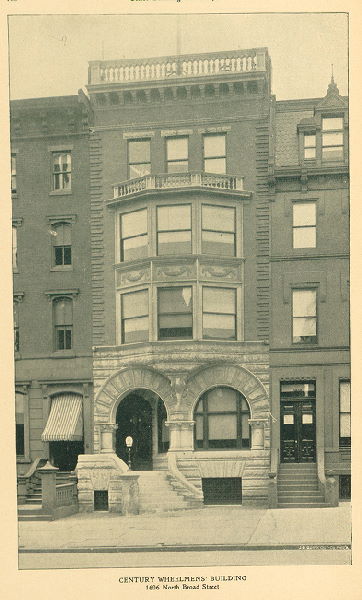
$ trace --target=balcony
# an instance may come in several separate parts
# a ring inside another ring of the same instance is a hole
[[[201,54],[193,54],[146,58],[99,61],[90,61],[89,68],[88,85],[116,84],[115,83],[125,84],[141,82],[200,77],[207,77],[225,74],[236,74],[267,70],[267,48],[252,49],[220,52]]]
[[[244,178],[229,175],[200,172],[189,172],[185,173],[178,173],[154,175],[148,175],[118,183],[113,186],[113,199],[108,201],[108,204],[112,204],[117,201],[136,195],[144,193],[150,193],[159,192],[167,190],[198,189],[206,189],[221,192],[242,195],[249,198],[251,193],[244,190]]]

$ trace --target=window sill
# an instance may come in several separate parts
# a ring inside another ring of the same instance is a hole
[[[72,194],[72,190],[53,190],[49,192],[49,196],[57,196],[70,195]]]
[[[54,359],[61,358],[74,358],[76,355],[74,351],[75,350],[56,350],[58,351],[54,351],[50,356],[50,358],[56,358]]]
[[[56,272],[73,271],[73,265],[61,265],[57,266],[54,266],[50,268],[51,273],[52,272]]]

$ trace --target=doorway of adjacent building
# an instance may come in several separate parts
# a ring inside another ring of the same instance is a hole
[[[73,471],[76,467],[79,455],[84,453],[84,446],[83,441],[50,441],[49,446],[50,462],[61,471]]]
[[[134,392],[125,397],[120,403],[117,409],[117,415],[116,420],[118,427],[116,433],[116,455],[128,464],[129,458],[129,452],[125,441],[128,436],[133,437],[133,444],[131,450],[131,468],[134,470],[152,470],[152,408],[150,403],[139,392]]]
[[[316,436],[315,413],[315,400],[295,400],[287,401],[281,400],[281,461],[284,463],[294,463],[315,462],[316,458]]]

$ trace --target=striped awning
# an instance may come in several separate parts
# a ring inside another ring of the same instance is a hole
[[[81,441],[83,437],[82,399],[82,396],[76,394],[68,393],[56,396],[52,401],[49,416],[45,427],[41,437],[42,441],[46,442],[55,441]]]

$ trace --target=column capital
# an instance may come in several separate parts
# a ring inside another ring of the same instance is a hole
[[[269,423],[267,418],[250,418],[252,419],[248,419],[248,422],[251,427],[262,427]]]
[[[100,430],[103,432],[112,432],[117,430],[118,426],[117,424],[113,423],[101,423],[100,426]]]

